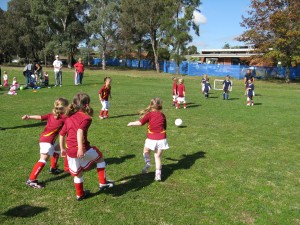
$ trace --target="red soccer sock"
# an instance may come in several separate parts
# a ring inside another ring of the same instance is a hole
[[[104,110],[104,117],[108,117],[108,110]]]
[[[186,108],[186,103],[184,103],[184,107]]]
[[[176,106],[178,109],[180,105],[177,101]]]
[[[76,195],[79,197],[84,195],[83,182],[79,183],[74,183],[75,188],[76,192]]]
[[[42,170],[44,167],[46,163],[47,162],[44,162],[38,161],[34,166],[31,173],[29,177],[30,180],[36,180],[39,174]]]
[[[54,151],[52,158],[51,156],[50,164],[50,168],[56,169],[57,167],[57,163],[59,158],[59,154],[55,152]]]
[[[104,111],[105,110],[101,110],[99,116],[102,117],[103,117]]]
[[[68,156],[64,157],[64,170],[65,172],[69,172],[69,169],[67,157]]]
[[[105,168],[97,168],[98,177],[100,185],[101,184],[106,184],[106,177]]]

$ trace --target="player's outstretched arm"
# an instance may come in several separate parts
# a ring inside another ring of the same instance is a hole
[[[142,125],[140,121],[136,121],[128,123],[127,127],[128,126],[141,126]]]
[[[32,119],[37,120],[41,120],[41,116],[39,115],[24,115],[23,117],[22,115],[22,120],[27,120]]]

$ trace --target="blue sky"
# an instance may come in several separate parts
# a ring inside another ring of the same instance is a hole
[[[232,46],[239,45],[243,45],[244,43],[235,41],[234,38],[242,33],[246,30],[239,25],[242,20],[242,15],[247,15],[247,11],[250,5],[251,0],[202,0],[202,5],[201,3],[200,9],[202,13],[207,19],[206,23],[200,25],[200,36],[195,35],[194,31],[191,31],[191,35],[193,36],[193,42],[188,45],[195,45],[199,51],[203,49],[222,48],[226,42]],[[0,0],[0,7],[6,11],[8,0]]]

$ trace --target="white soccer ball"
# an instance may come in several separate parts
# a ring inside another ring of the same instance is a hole
[[[175,124],[176,126],[180,126],[184,123],[183,122],[182,120],[178,118],[178,119],[175,120]]]

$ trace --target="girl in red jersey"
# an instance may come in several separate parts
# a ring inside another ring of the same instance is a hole
[[[102,108],[100,112],[99,118],[102,119],[108,118],[108,112],[109,106],[108,97],[112,98],[111,93],[111,78],[109,77],[105,77],[104,79],[104,83],[105,83],[99,91],[98,93],[99,95],[99,99],[102,105]]]
[[[172,92],[173,102],[173,106],[176,106],[177,102],[178,93],[177,92],[178,84],[177,86],[178,81],[177,77],[174,77],[172,78],[173,82]]]
[[[90,98],[87,94],[83,93],[79,93],[74,96],[73,101],[68,107],[66,114],[67,118],[63,127],[59,134],[60,134],[60,145],[62,153],[66,153],[69,166],[69,170],[70,174],[74,177],[74,183],[76,191],[77,199],[78,201],[84,199],[89,195],[89,191],[83,189],[83,171],[89,169],[95,162],[96,164],[99,182],[99,186],[100,190],[113,187],[113,183],[107,181],[105,171],[106,164],[104,160],[101,152],[95,146],[91,147],[89,142],[87,138],[88,134],[88,130],[91,124],[92,120],[93,109],[89,106],[90,102]],[[63,147],[66,141],[66,149]],[[64,140],[65,135],[66,139]]]
[[[144,110],[139,113],[143,116],[140,120],[134,122],[130,122],[127,126],[141,126],[149,122],[147,132],[147,138],[145,142],[143,156],[146,164],[141,173],[147,173],[147,172],[151,165],[150,162],[150,150],[154,151],[154,155],[156,167],[155,178],[156,181],[161,181],[161,157],[163,150],[169,149],[169,146],[166,137],[166,119],[165,115],[161,112],[162,106],[162,101],[158,98],[154,98],[150,101],[150,105]]]
[[[36,188],[43,188],[38,182],[37,178],[40,173],[44,167],[49,157],[52,156],[51,158],[50,173],[57,174],[61,172],[57,167],[57,163],[59,156],[60,151],[58,145],[54,143],[58,134],[64,123],[66,118],[64,115],[66,108],[68,105],[68,101],[63,98],[57,98],[54,103],[54,107],[51,113],[42,116],[38,115],[25,115],[21,118],[24,120],[34,119],[36,120],[47,121],[46,127],[40,136],[39,144],[40,146],[40,158],[38,162],[34,166],[26,183],[29,187]]]
[[[185,89],[184,80],[185,79],[181,78],[177,81],[179,82],[178,89],[178,95],[176,108],[177,110],[182,102],[185,110],[186,108],[185,93]]]

